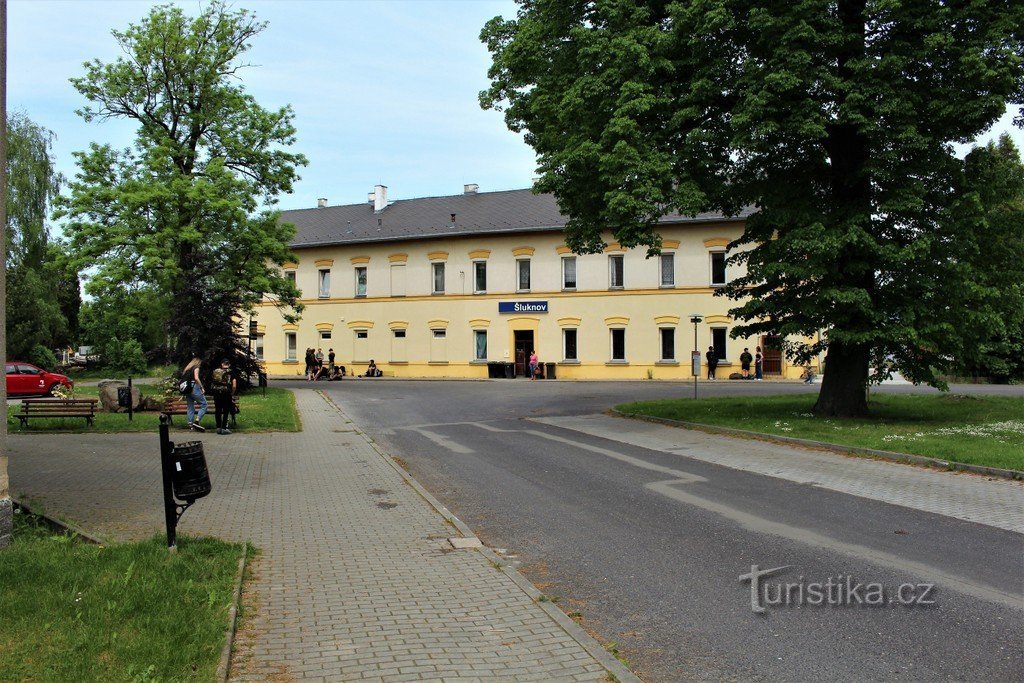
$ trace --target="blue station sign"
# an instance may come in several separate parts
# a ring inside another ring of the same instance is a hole
[[[498,310],[499,314],[517,313],[548,313],[548,301],[510,301],[504,302],[500,301],[498,304]]]

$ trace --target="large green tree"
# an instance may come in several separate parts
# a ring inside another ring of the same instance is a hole
[[[47,217],[64,178],[56,171],[52,150],[53,133],[30,120],[25,114],[16,112],[9,116],[7,122],[6,265],[7,270],[6,333],[8,358],[38,361],[50,358],[52,364],[52,353],[47,350],[70,342],[68,315],[73,315],[73,299],[78,296],[77,274],[60,270],[58,251],[50,240]]]
[[[732,216],[750,206],[743,236],[731,246],[732,272],[742,272],[723,293],[738,300],[733,335],[823,336],[815,343],[792,343],[787,351],[799,362],[826,350],[826,372],[815,409],[826,416],[866,414],[866,385],[894,368],[917,381],[939,383],[934,374],[963,348],[962,327],[988,312],[955,310],[949,293],[971,287],[971,269],[956,266],[958,236],[945,231],[962,165],[952,143],[969,141],[996,121],[1022,87],[1024,4],[1014,0],[978,0],[970,3],[839,0],[748,1],[522,0],[516,19],[492,19],[480,34],[493,55],[492,86],[480,95],[483,106],[505,109],[506,122],[538,152],[541,191],[553,192],[567,216],[567,244],[580,253],[602,249],[602,230],[610,229],[621,244],[659,249],[656,221],[667,212],[721,211]]]
[[[287,246],[295,228],[278,221],[279,212],[272,210],[280,194],[290,192],[305,157],[288,150],[295,138],[292,109],[286,106],[273,111],[261,107],[238,80],[252,39],[266,27],[249,12],[214,2],[193,19],[174,6],[155,7],[141,22],[112,33],[124,55],[111,63],[87,62],[84,76],[72,79],[73,86],[91,102],[80,113],[87,121],[125,119],[138,124],[134,147],[120,151],[99,143],[76,155],[79,167],[61,211],[77,264],[94,269],[86,291],[99,293],[113,289],[162,292],[170,303],[166,321],[174,359],[180,362],[194,355],[211,359],[230,354],[245,371],[257,369],[239,335],[238,316],[269,294],[290,312],[296,307],[297,291],[275,266],[292,259]]]

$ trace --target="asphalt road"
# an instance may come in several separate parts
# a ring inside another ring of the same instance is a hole
[[[624,400],[689,396],[690,384],[645,382],[439,382],[350,380],[320,384],[371,437],[406,463],[413,475],[492,547],[504,549],[531,580],[605,642],[614,642],[644,680],[1020,680],[1024,665],[1023,536],[1012,532],[701,462],[681,454],[655,451],[531,421],[535,417],[597,413]],[[770,580],[781,583],[843,581],[882,583],[891,594],[899,585],[937,582],[931,606],[769,607],[765,614],[752,613],[749,583],[738,578],[752,568],[791,567]],[[722,382],[700,385],[700,394],[814,392],[815,386]],[[650,486],[667,478],[687,480],[686,492],[710,504],[693,505]],[[957,387],[957,391],[1024,395],[1020,387]],[[777,523],[798,531],[785,538],[772,531]],[[852,545],[868,549],[869,560],[848,550]],[[914,387],[894,386],[881,391],[912,392]]]

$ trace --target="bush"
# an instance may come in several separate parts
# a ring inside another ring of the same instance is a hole
[[[40,344],[36,344],[32,348],[29,354],[28,361],[33,364],[47,370],[53,371],[56,367],[58,363],[55,355],[51,350]]]
[[[141,345],[136,339],[129,339],[122,341],[113,337],[105,347],[104,361],[105,366],[111,370],[123,374],[144,375],[147,368],[146,358]]]

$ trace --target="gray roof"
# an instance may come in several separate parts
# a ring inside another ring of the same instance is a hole
[[[383,211],[375,212],[371,203],[282,211],[281,220],[295,224],[297,231],[291,247],[306,247],[448,237],[562,230],[568,218],[560,213],[554,196],[549,194],[535,194],[529,189],[514,190],[411,199],[392,201]],[[705,213],[692,218],[673,214],[661,218],[661,223],[724,221],[723,214]],[[451,214],[455,214],[455,223],[451,222]],[[744,211],[740,218],[750,214]]]

